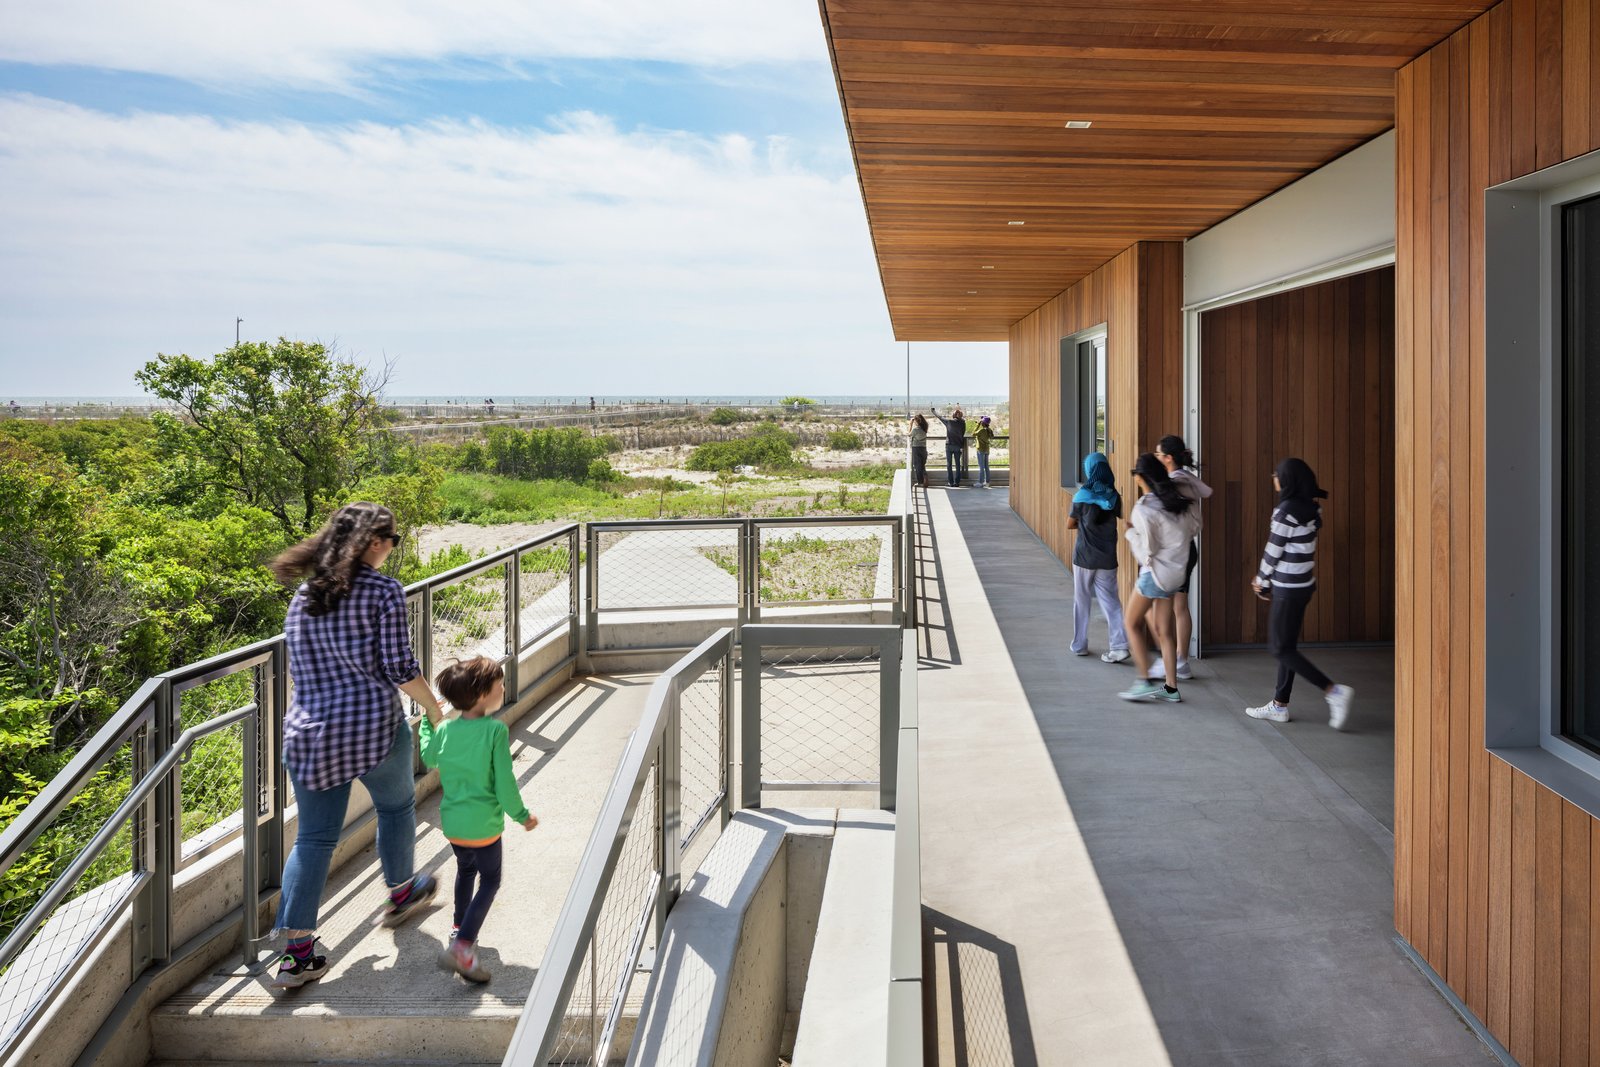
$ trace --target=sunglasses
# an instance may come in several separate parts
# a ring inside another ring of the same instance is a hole
[[[397,532],[391,532],[386,534],[380,534],[376,535],[378,540],[389,540],[393,546],[397,547],[401,541],[401,535]]]

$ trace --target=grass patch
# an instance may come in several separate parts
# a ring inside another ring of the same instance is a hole
[[[767,540],[760,553],[760,594],[763,602],[785,602],[819,600],[864,599],[873,596],[882,543],[877,537],[843,540],[794,535]]]
[[[626,485],[610,490],[562,481],[525,482],[492,475],[459,473],[447,476],[441,487],[447,519],[481,525],[526,522],[646,518],[696,518],[724,516],[723,489],[715,486],[695,486],[665,493],[643,482],[635,488]],[[885,486],[849,491],[842,498],[835,492],[816,494],[790,480],[740,481],[727,492],[727,515],[786,517],[819,514],[883,514],[888,507],[889,491]]]

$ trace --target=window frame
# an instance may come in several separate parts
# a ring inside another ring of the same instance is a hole
[[[1080,486],[1083,460],[1092,452],[1098,450],[1108,454],[1114,445],[1110,436],[1111,422],[1109,411],[1108,334],[1106,322],[1059,339],[1059,378],[1060,484],[1063,489],[1075,489]],[[1100,424],[1097,415],[1104,420],[1102,433]]]
[[[1563,351],[1563,222],[1565,206],[1600,194],[1599,150],[1486,190],[1484,244],[1484,555],[1485,743],[1490,752],[1596,817],[1600,817],[1600,752],[1565,734],[1567,607],[1564,595],[1568,524],[1561,488],[1566,484],[1566,368]]]

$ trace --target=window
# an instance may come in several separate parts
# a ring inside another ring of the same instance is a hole
[[[1600,817],[1600,560],[1600,468],[1593,460],[1600,423],[1600,215],[1600,151],[1489,188],[1485,197],[1484,294],[1484,681],[1484,738],[1495,755],[1593,816]]]
[[[1100,327],[1062,340],[1060,345],[1061,485],[1065,488],[1074,488],[1081,484],[1082,462],[1092,451],[1108,452],[1111,444],[1108,434],[1106,339],[1104,327]]]
[[[1558,491],[1562,512],[1562,669],[1561,733],[1592,751],[1600,753],[1600,669],[1591,660],[1600,640],[1600,500],[1600,464],[1568,462]],[[1559,205],[1559,341],[1556,353],[1562,372],[1561,435],[1565,457],[1589,456],[1600,427],[1600,262],[1600,195]]]

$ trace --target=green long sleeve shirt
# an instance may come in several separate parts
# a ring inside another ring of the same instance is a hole
[[[462,844],[486,844],[502,835],[506,816],[520,824],[530,816],[519,792],[511,759],[508,727],[500,720],[488,715],[476,718],[452,717],[434,727],[425,716],[420,725],[423,763],[440,771],[442,795],[441,804],[442,829],[447,839]]]

